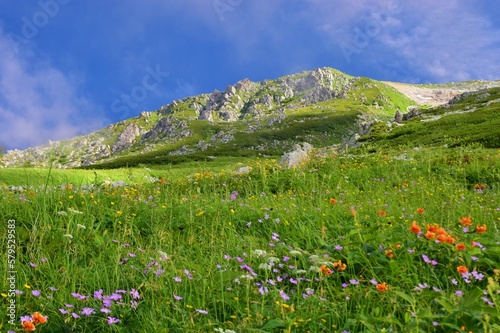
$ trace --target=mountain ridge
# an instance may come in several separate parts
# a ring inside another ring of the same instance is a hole
[[[145,163],[175,163],[191,159],[209,159],[215,156],[263,156],[278,155],[290,149],[297,143],[307,142],[316,146],[355,144],[358,138],[368,133],[373,123],[392,121],[396,112],[405,113],[413,106],[434,106],[444,104],[464,93],[499,86],[500,81],[472,81],[439,85],[416,85],[378,81],[368,78],[351,76],[332,68],[325,67],[284,76],[276,79],[253,82],[247,79],[241,80],[221,91],[215,89],[212,93],[186,97],[172,102],[153,111],[144,111],[135,117],[126,119],[89,134],[22,150],[8,151],[0,160],[0,166],[8,167],[53,165],[58,168],[91,167],[115,167]]]

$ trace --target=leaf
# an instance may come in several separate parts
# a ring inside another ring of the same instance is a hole
[[[452,314],[455,310],[451,303],[447,302],[444,298],[437,298],[436,301],[437,302],[442,305],[445,310],[450,314]]]
[[[410,304],[410,305],[414,306],[415,304],[415,300],[413,298],[406,294],[400,291],[394,290],[393,293],[405,300],[409,302]]]
[[[263,330],[268,330],[279,329],[283,329],[287,327],[279,320],[277,319],[270,319],[260,328]]]
[[[483,292],[482,291],[479,287],[475,287],[466,293],[463,297],[460,303],[460,307],[467,308],[473,305],[478,302]]]

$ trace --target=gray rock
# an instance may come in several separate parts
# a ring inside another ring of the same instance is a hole
[[[111,152],[115,153],[115,152],[128,148],[136,139],[136,137],[140,135],[140,129],[137,125],[133,124],[129,124],[118,137],[116,141],[114,143],[111,148]]]
[[[304,142],[302,145],[296,144],[293,151],[286,153],[281,157],[279,164],[284,167],[288,168],[292,168],[297,167],[304,163],[308,161],[310,157],[309,155],[313,148],[309,143]]]

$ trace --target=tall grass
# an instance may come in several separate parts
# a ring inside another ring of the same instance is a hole
[[[368,154],[362,151],[314,158],[300,168],[283,170],[274,161],[254,160],[250,173],[212,172],[206,169],[188,176],[165,176],[152,183],[130,183],[122,188],[104,184],[85,189],[74,184],[45,192],[41,186],[17,193],[5,188],[0,192],[1,244],[7,244],[6,220],[16,220],[17,254],[16,302],[18,318],[38,312],[48,317],[47,322],[36,324],[36,330],[43,332],[441,332],[500,332],[500,254],[499,151],[465,147],[453,150],[434,149]],[[0,313],[4,313],[9,300],[6,274],[2,273],[0,285]],[[12,327],[4,316],[0,318],[0,330],[22,332],[20,319]],[[1,272],[7,272],[7,261],[1,260]],[[1,257],[6,257],[6,248],[2,246]]]

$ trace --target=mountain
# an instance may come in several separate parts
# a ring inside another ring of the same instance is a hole
[[[48,166],[52,163],[57,168],[89,167],[96,168],[109,168],[153,163],[178,163],[191,160],[206,160],[222,156],[278,156],[292,149],[298,143],[306,142],[316,147],[356,145],[361,142],[381,143],[388,138],[394,128],[397,132],[404,122],[416,117],[433,114],[441,118],[453,114],[460,114],[453,105],[467,99],[468,103],[465,113],[471,114],[489,102],[488,109],[498,110],[497,89],[500,85],[500,81],[473,81],[435,85],[413,85],[390,82],[383,82],[363,77],[354,77],[331,68],[321,68],[256,83],[245,78],[222,91],[215,90],[210,94],[204,94],[174,101],[154,111],[142,112],[136,117],[121,121],[90,134],[26,149],[9,151],[0,159],[0,166],[6,167],[29,166]],[[423,127],[433,119],[425,118],[426,123],[419,121]],[[479,106],[469,105],[474,102],[483,103]]]

